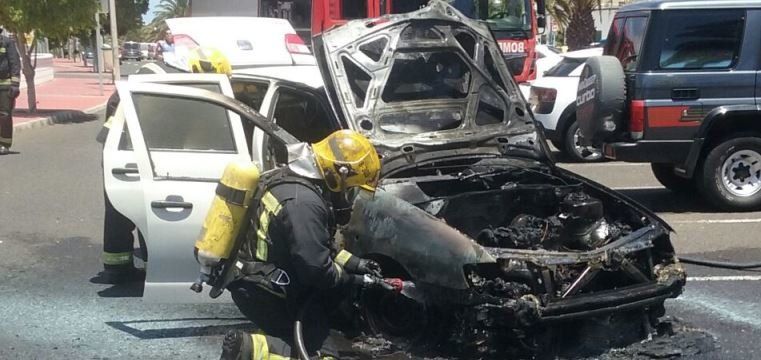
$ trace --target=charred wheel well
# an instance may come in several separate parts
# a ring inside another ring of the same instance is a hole
[[[396,278],[400,278],[406,280],[414,280],[406,268],[397,261],[390,257],[385,255],[379,254],[368,254],[363,257],[376,261],[381,267],[383,272],[383,277]]]

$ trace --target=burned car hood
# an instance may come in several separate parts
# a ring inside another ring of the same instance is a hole
[[[338,117],[346,122],[349,128],[359,131],[372,140],[384,159],[437,150],[481,147],[501,149],[505,154],[515,151],[528,157],[547,159],[547,153],[524,99],[510,76],[496,43],[487,25],[468,18],[443,1],[435,0],[416,12],[352,21],[314,37],[314,49],[331,104]]]

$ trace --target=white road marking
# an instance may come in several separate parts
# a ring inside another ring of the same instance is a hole
[[[715,295],[692,291],[687,287],[685,294],[675,299],[675,301],[698,309],[704,312],[710,313],[715,315],[721,319],[728,320],[733,322],[745,324],[757,329],[761,328],[761,319],[759,319],[757,310],[758,304],[744,301],[721,294]]]
[[[613,187],[613,190],[620,191],[644,190],[662,190],[666,189],[662,186],[633,186],[629,187]]]
[[[741,276],[714,276],[692,277],[688,277],[687,280],[690,281],[702,282],[719,281],[761,281],[761,276],[745,275]]]
[[[688,219],[676,220],[667,220],[668,223],[673,224],[722,224],[745,223],[761,223],[761,218],[747,219],[696,219],[692,220]]]
[[[651,165],[648,163],[637,163],[615,162],[601,162],[597,163],[559,163],[560,166],[569,167],[603,167],[601,166],[610,167],[641,167],[645,166],[649,167]]]

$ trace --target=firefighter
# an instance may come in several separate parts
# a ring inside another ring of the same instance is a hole
[[[0,155],[8,154],[12,143],[13,127],[12,114],[16,99],[20,94],[20,59],[14,40],[2,34],[4,29],[0,26]]]
[[[344,250],[337,250],[333,238],[337,222],[343,222],[349,202],[346,198],[347,191],[374,191],[379,178],[380,160],[372,144],[360,134],[349,130],[340,130],[311,146],[311,151],[290,152],[305,154],[295,159],[289,159],[289,165],[262,175],[251,206],[257,206],[245,243],[239,255],[241,278],[227,286],[239,308],[259,329],[251,335],[239,330],[227,332],[223,344],[222,359],[268,359],[299,358],[293,347],[292,327],[297,314],[304,313],[303,326],[304,344],[310,355],[322,358],[336,357],[335,348],[327,341],[332,315],[342,297],[353,287],[376,287],[388,290],[398,290],[391,284],[400,283],[399,279],[381,279],[381,267],[374,261],[357,257]]]
[[[136,227],[131,221],[114,208],[104,190],[104,200],[105,204],[103,235],[103,251],[102,258],[104,269],[103,276],[101,281],[110,284],[116,284],[142,280],[143,273],[135,268],[133,264],[134,239],[133,232]],[[217,50],[199,48],[192,52],[187,65],[187,69],[196,69],[200,72],[218,73],[230,75],[230,64],[226,57]],[[114,92],[107,102],[106,115],[107,119],[96,138],[99,143],[104,144],[114,116],[119,104],[118,92]],[[136,74],[157,74],[186,72],[177,66],[162,61],[143,65]],[[138,229],[138,235],[143,259],[147,259],[147,254],[142,236]],[[201,67],[197,64],[207,61],[209,57],[213,59],[213,64]]]

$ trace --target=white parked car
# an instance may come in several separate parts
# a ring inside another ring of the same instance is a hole
[[[181,68],[187,64],[187,51],[196,46],[211,47],[218,49],[228,57],[233,69],[246,68],[254,66],[291,65],[316,65],[315,59],[310,50],[288,21],[284,19],[259,17],[185,17],[168,19],[166,23],[173,35],[175,42],[175,59]]]
[[[537,70],[536,77],[537,79],[541,78],[546,71],[562,60],[562,54],[556,49],[539,43],[536,47],[537,60],[535,64]],[[534,80],[519,84],[520,91],[527,100],[530,93],[530,85]]]
[[[537,121],[541,122],[544,127],[546,136],[556,147],[575,161],[597,161],[603,159],[600,150],[592,147],[581,146],[579,140],[579,132],[575,117],[577,88],[580,74],[583,69],[583,65],[587,58],[602,55],[602,48],[592,48],[578,51],[569,52],[562,55],[562,60],[546,71],[543,77],[532,82],[528,98]]]
[[[556,49],[543,44],[537,44],[536,47],[537,58],[536,63],[537,74],[536,78],[538,79],[544,76],[544,73],[558,63],[563,59],[563,55],[560,51]]]

